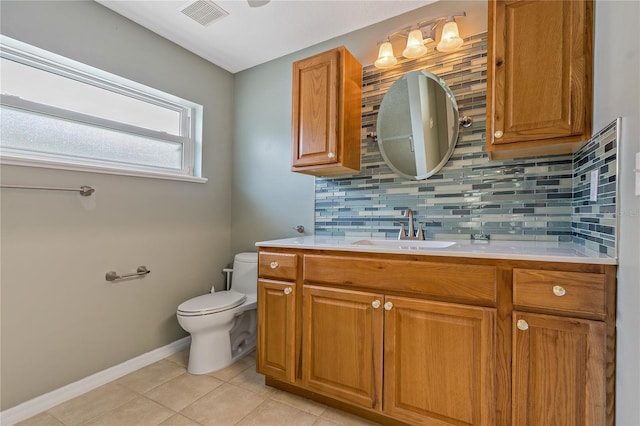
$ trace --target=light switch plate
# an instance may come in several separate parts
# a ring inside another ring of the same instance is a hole
[[[635,194],[636,196],[640,196],[640,152],[638,152],[637,154],[636,152],[635,163]]]
[[[598,197],[598,183],[599,171],[600,170],[596,169],[591,171],[590,180],[590,201],[594,201],[593,202],[597,201]]]

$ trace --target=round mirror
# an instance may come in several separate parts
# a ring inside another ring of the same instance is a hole
[[[394,172],[408,179],[417,180],[425,179],[439,171],[448,160],[452,153],[458,137],[458,109],[453,93],[443,80],[431,73],[424,71],[414,71],[406,74],[393,84],[383,98],[377,117],[377,136],[379,148],[385,161]]]

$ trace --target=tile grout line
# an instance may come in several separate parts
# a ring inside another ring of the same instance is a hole
[[[121,378],[105,384],[95,390],[109,386],[107,394],[122,392],[130,393],[130,398],[104,412],[83,420],[79,423],[73,421],[69,423],[64,421],[49,410],[42,412],[60,424],[66,426],[80,426],[107,419],[111,416],[122,415],[121,408],[126,405],[143,398],[146,403],[155,404],[167,411],[167,417],[154,426],[161,426],[177,415],[187,419],[195,425],[205,426],[209,423],[201,423],[183,412],[223,386],[228,385],[263,399],[257,406],[245,413],[238,413],[243,416],[233,424],[239,424],[253,415],[259,415],[261,409],[265,410],[265,403],[271,403],[275,406],[284,407],[294,413],[307,416],[314,426],[322,419],[333,424],[343,424],[326,416],[329,411],[329,407],[315,401],[293,395],[296,398],[301,398],[301,406],[296,406],[295,401],[281,400],[277,399],[279,393],[287,394],[287,393],[265,385],[263,381],[263,376],[256,372],[255,357],[250,354],[238,361],[248,364],[235,371],[233,366],[238,364],[232,364],[229,377],[223,378],[217,377],[210,373],[205,375],[219,383],[212,389],[191,401],[184,407],[178,411],[165,404],[170,404],[169,400],[156,400],[146,394],[164,385],[185,375],[189,375],[184,359],[173,355],[156,362],[166,361],[180,368],[181,373],[171,377],[143,392],[118,382]],[[153,377],[145,377],[144,372],[136,381],[131,381],[132,386],[144,387],[145,380],[153,380]],[[313,404],[318,404],[318,414],[312,411],[314,407],[304,408],[303,401],[308,401]],[[150,366],[146,366],[129,374],[132,374]],[[254,374],[260,376],[260,380],[256,380]],[[135,421],[128,426],[136,426]],[[73,399],[79,398],[91,391],[90,391]],[[224,372],[218,376],[225,377]],[[206,419],[211,420],[215,423],[215,419]]]

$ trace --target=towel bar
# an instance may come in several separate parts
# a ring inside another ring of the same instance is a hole
[[[149,274],[151,271],[146,268],[146,266],[139,266],[136,272],[134,273],[119,275],[114,271],[110,271],[106,273],[105,279],[108,281],[112,281],[129,278],[139,276],[143,276]]]
[[[89,186],[83,186],[79,188],[71,188],[49,187],[32,186],[14,185],[0,185],[0,188],[19,189],[42,190],[67,191],[79,192],[83,196],[88,196],[92,195],[95,191],[95,189]]]

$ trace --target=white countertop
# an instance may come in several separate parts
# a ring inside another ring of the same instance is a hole
[[[507,241],[500,240],[488,241],[456,240],[452,246],[444,248],[402,247],[403,240],[387,240],[384,246],[355,243],[369,238],[355,238],[316,236],[305,236],[258,242],[254,245],[259,247],[333,250],[342,251],[423,255],[518,260],[603,264],[617,264],[617,259],[588,249],[581,245],[568,242]],[[392,241],[397,241],[398,245],[393,245]]]

